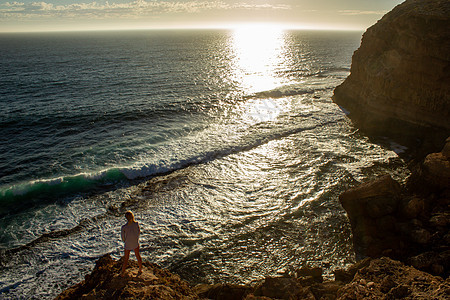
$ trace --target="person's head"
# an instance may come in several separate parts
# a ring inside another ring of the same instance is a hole
[[[130,222],[135,222],[134,216],[132,212],[131,211],[127,211],[125,214],[126,219]]]

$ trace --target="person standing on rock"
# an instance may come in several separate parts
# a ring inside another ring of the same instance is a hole
[[[142,261],[139,250],[139,242],[140,228],[138,222],[136,222],[133,213],[130,211],[128,211],[124,214],[127,220],[127,224],[123,225],[121,228],[121,237],[124,244],[124,257],[122,269],[121,274],[122,278],[125,274],[125,271],[128,263],[129,257],[131,250],[134,250],[138,263],[139,267],[139,271],[138,275],[142,273]]]

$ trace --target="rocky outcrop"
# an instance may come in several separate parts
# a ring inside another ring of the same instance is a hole
[[[418,165],[406,183],[402,186],[393,180],[389,175],[383,176],[374,181],[362,184],[341,194],[339,199],[347,213],[352,227],[355,250],[360,254],[372,257],[387,256],[401,260],[419,269],[437,275],[448,277],[450,272],[450,157],[448,149],[450,149],[450,139],[447,139],[445,147],[441,152],[429,154],[422,163]]]
[[[356,122],[358,127],[370,133],[402,137],[409,136],[411,143],[419,137],[431,141],[437,145],[450,133],[450,17],[450,2],[446,0],[407,0],[395,8],[364,33],[360,47],[353,55],[350,75],[334,92],[333,100],[350,112],[350,118]]]
[[[321,269],[305,267],[284,276],[274,277],[267,277],[255,286],[247,286],[231,284],[198,285],[192,288],[177,276],[150,263],[144,262],[143,274],[138,274],[137,263],[132,261],[125,277],[119,277],[121,261],[114,261],[108,254],[98,260],[93,271],[84,281],[58,295],[57,300],[68,299],[179,299],[253,300],[290,299],[308,299],[312,300],[327,299],[397,299],[405,297],[409,299],[447,299],[450,295],[450,280],[445,280],[420,271],[388,258],[374,259],[366,259],[351,267],[347,270],[339,270],[336,277],[336,281],[323,282]]]
[[[371,260],[368,266],[358,270],[351,283],[346,285],[337,292],[338,299],[413,299],[448,299],[450,296],[450,280],[445,280],[417,270],[415,268],[406,266],[400,262],[392,260],[388,258],[377,259]]]
[[[66,290],[59,295],[55,300],[84,299],[169,299],[198,299],[198,296],[191,289],[186,281],[181,280],[179,276],[172,274],[166,270],[162,269],[155,264],[147,262],[143,263],[143,270],[142,274],[138,274],[138,269],[137,262],[131,261],[124,277],[120,276],[122,261],[115,261],[109,255],[105,255],[96,262],[96,266],[91,274],[86,276],[84,281]]]
[[[402,240],[397,239],[397,234],[394,233],[396,220],[395,216],[399,206],[401,186],[388,175],[386,175],[372,182],[366,183],[347,191],[340,195],[340,201],[342,205],[347,212],[352,228],[354,246],[356,251],[372,257],[380,256],[386,249],[403,249],[405,246]]]

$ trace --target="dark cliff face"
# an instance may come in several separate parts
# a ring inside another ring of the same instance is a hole
[[[393,134],[402,135],[406,133],[416,138],[433,135],[435,139],[444,140],[450,132],[450,1],[446,0],[408,0],[395,8],[364,33],[360,47],[353,55],[350,75],[334,92],[333,100],[350,112],[350,117],[361,128],[371,133],[387,135]]]

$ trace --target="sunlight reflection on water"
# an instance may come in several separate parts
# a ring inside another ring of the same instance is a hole
[[[341,267],[353,260],[350,226],[337,197],[342,190],[356,181],[385,172],[396,174],[390,161],[400,164],[394,154],[358,135],[338,107],[331,102],[332,89],[348,74],[351,54],[360,41],[359,34],[291,32],[268,28],[213,32],[152,33],[142,32],[130,40],[127,33],[116,41],[116,36],[104,40],[105,53],[96,48],[73,58],[72,80],[78,78],[78,62],[91,57],[93,73],[83,81],[82,89],[98,91],[99,98],[83,97],[84,110],[96,109],[102,118],[91,118],[91,114],[74,109],[71,119],[45,115],[46,109],[26,129],[34,133],[59,125],[77,132],[93,131],[79,142],[98,140],[99,144],[75,155],[60,158],[62,146],[58,143],[53,153],[59,163],[77,158],[78,172],[83,169],[83,161],[101,160],[87,167],[94,168],[108,162],[132,178],[154,175],[141,183],[118,184],[109,191],[92,196],[80,196],[49,203],[0,220],[0,247],[19,247],[52,230],[69,230],[81,224],[80,230],[68,236],[41,242],[1,261],[0,299],[7,293],[11,300],[23,297],[53,298],[63,289],[82,280],[102,254],[109,253],[117,260],[123,254],[119,233],[124,220],[121,209],[132,209],[141,225],[141,250],[144,259],[161,264],[195,283],[208,282],[248,283],[276,273],[280,268],[297,267],[307,262],[313,266],[328,265],[328,277],[333,268]],[[98,70],[104,70],[112,82],[102,88],[97,82]],[[125,57],[130,62],[121,64],[109,63]],[[29,55],[43,60],[47,55],[33,55]],[[53,56],[49,55],[48,65],[53,65]],[[162,177],[162,171],[175,171]],[[67,104],[66,100],[58,102],[59,107]],[[85,126],[80,120],[93,121]],[[57,54],[66,48],[56,47]]]
[[[276,68],[281,65],[284,58],[282,54],[286,42],[284,30],[276,28],[239,28],[234,31],[230,40],[231,47],[234,54],[234,75],[241,84],[244,89],[251,93],[272,89],[284,83],[282,79],[276,75]]]

